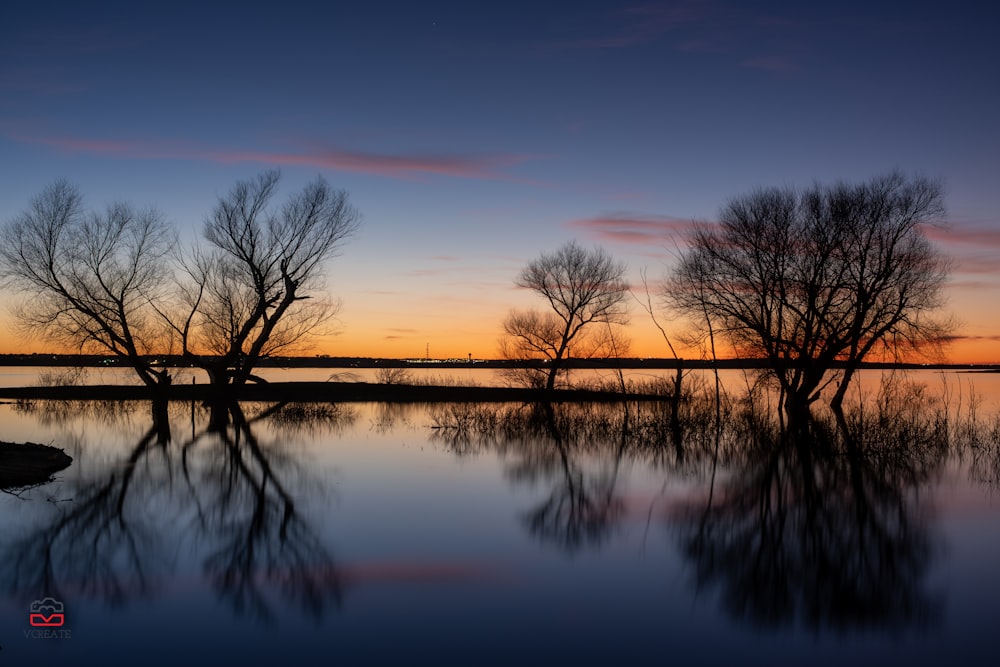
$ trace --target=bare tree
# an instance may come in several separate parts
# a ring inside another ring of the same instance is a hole
[[[59,180],[33,199],[28,209],[5,226],[0,244],[0,272],[6,285],[21,297],[14,310],[24,333],[41,335],[53,342],[85,352],[107,352],[125,360],[147,386],[170,381],[166,372],[154,370],[146,356],[164,344],[165,331],[150,304],[161,299],[170,269],[168,258],[174,239],[170,228],[155,210],[139,210],[126,203],[113,203],[102,213],[85,211],[79,189]]]
[[[505,358],[515,360],[543,360],[548,364],[536,377],[537,385],[552,391],[557,378],[571,352],[576,357],[589,356],[606,347],[608,327],[597,327],[596,335],[588,335],[588,326],[594,324],[625,324],[628,318],[625,303],[628,288],[624,279],[625,265],[614,261],[608,253],[599,247],[588,251],[571,241],[552,254],[543,254],[524,268],[514,283],[519,287],[529,289],[545,298],[552,311],[511,311],[503,323],[505,335],[500,344],[501,353]]]
[[[836,385],[831,404],[839,409],[854,373],[873,350],[879,349],[894,360],[907,351],[939,343],[948,324],[932,317],[942,303],[941,291],[947,275],[948,261],[924,236],[922,225],[937,222],[943,214],[941,186],[933,181],[894,173],[859,184],[816,185],[800,193],[790,189],[763,189],[733,200],[722,210],[720,224],[696,229],[665,291],[672,304],[697,319],[706,319],[744,354],[764,358],[783,392],[786,410],[799,412],[813,403],[827,386]]]
[[[298,344],[336,313],[336,303],[323,298],[323,265],[338,252],[343,242],[357,230],[360,218],[344,191],[333,189],[319,178],[288,199],[279,210],[271,206],[279,179],[278,171],[268,171],[249,181],[239,182],[218,204],[205,223],[204,237],[212,248],[196,252],[185,264],[189,281],[182,290],[187,315],[172,318],[186,356],[209,373],[213,385],[241,385],[253,378],[252,371],[261,358]]]

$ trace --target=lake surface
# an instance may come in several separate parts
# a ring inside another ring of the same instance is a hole
[[[909,377],[921,387],[878,396],[884,375],[866,373],[850,448],[820,428],[791,444],[745,424],[746,410],[732,402],[721,424],[710,400],[685,406],[682,438],[674,441],[665,406],[391,405],[241,405],[223,431],[212,431],[206,407],[171,402],[168,428],[155,428],[149,404],[0,404],[1,440],[54,444],[75,460],[49,484],[0,494],[0,664],[291,664],[943,664],[993,664],[1000,597],[1000,446],[997,442],[998,375],[924,373]],[[62,625],[32,626],[31,604],[63,605]],[[736,388],[743,375],[725,377]]]

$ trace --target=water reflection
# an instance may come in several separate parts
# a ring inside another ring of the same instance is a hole
[[[155,466],[167,460],[166,440],[158,439],[161,429],[154,423],[106,476],[86,482],[66,491],[69,497],[56,504],[56,511],[49,522],[32,528],[27,534],[8,543],[3,558],[3,572],[8,579],[10,590],[28,595],[43,591],[54,597],[61,597],[67,583],[89,595],[99,596],[114,604],[120,604],[128,598],[147,593],[151,584],[147,569],[161,551],[156,534],[127,500],[133,495],[142,493],[143,482],[135,483],[143,463]],[[67,419],[70,409],[68,404],[21,406],[26,410],[37,410],[42,419]],[[93,410],[92,404],[80,404],[82,410]]]
[[[603,453],[595,465],[587,465],[579,459],[588,439],[573,428],[573,420],[563,420],[551,404],[535,405],[528,413],[528,423],[536,425],[534,437],[521,443],[533,443],[534,447],[523,447],[516,451],[515,458],[508,467],[508,476],[515,481],[536,481],[540,475],[548,489],[547,495],[540,503],[523,514],[522,520],[529,532],[545,542],[550,542],[570,552],[592,545],[600,545],[609,538],[623,514],[624,503],[616,493],[616,484],[626,438],[621,439],[622,446]]]
[[[56,503],[48,519],[5,545],[0,566],[10,592],[29,598],[43,594],[62,599],[67,589],[117,605],[151,594],[159,581],[176,569],[181,545],[166,543],[178,525],[184,525],[187,540],[204,554],[201,566],[218,596],[237,612],[268,621],[274,617],[272,598],[295,605],[317,619],[341,601],[342,585],[336,562],[315,531],[298,513],[294,493],[309,477],[300,460],[284,446],[282,436],[263,443],[254,432],[258,423],[278,424],[277,436],[296,428],[341,427],[355,417],[347,410],[281,405],[265,407],[248,416],[238,404],[228,404],[226,425],[220,429],[217,413],[182,443],[172,441],[166,403],[151,409],[151,426],[119,459],[92,478],[74,480],[61,492],[69,499]],[[21,410],[36,410],[41,419],[67,419],[72,412],[69,404],[22,405]],[[128,420],[133,413],[111,408],[103,415]],[[94,404],[78,403],[79,410],[94,411]],[[173,405],[174,412],[186,406]]]
[[[692,564],[691,583],[698,593],[717,592],[726,613],[757,628],[795,626],[840,632],[855,629],[919,629],[938,624],[943,615],[943,593],[931,589],[928,573],[943,548],[931,529],[931,509],[926,491],[942,473],[949,457],[972,451],[981,463],[973,468],[986,478],[997,479],[997,428],[951,412],[917,386],[885,386],[875,400],[837,415],[801,415],[791,422],[751,393],[744,401],[708,395],[686,399],[677,422],[668,417],[669,406],[654,403],[444,406],[430,410],[436,438],[461,457],[487,450],[498,453],[512,482],[542,487],[542,500],[522,513],[524,529],[545,543],[570,553],[602,547],[629,516],[619,480],[622,469],[634,465],[660,469],[672,479],[694,480],[699,490],[674,503],[663,522],[683,557]]]
[[[521,521],[529,533],[570,553],[589,547],[598,547],[608,541],[624,514],[624,501],[616,490],[621,465],[629,442],[627,425],[620,422],[622,415],[597,404],[550,404],[489,406],[485,405],[457,404],[432,408],[436,439],[444,442],[457,454],[462,455],[492,449],[502,457],[505,474],[513,484],[545,487],[543,499],[522,513]],[[616,432],[622,436],[612,446],[603,435]]]
[[[758,626],[802,625],[808,628],[842,630],[866,628],[896,629],[928,626],[941,618],[943,595],[928,590],[927,572],[937,551],[918,489],[942,468],[947,452],[946,438],[883,439],[844,428],[814,421],[793,431],[756,427],[755,455],[709,491],[707,498],[680,506],[673,521],[681,550],[694,566],[694,583],[699,590],[718,588],[724,609],[734,617]]]
[[[187,581],[208,583],[208,595],[231,612],[267,622],[292,609],[320,620],[343,606],[349,580],[441,577],[456,559],[469,571],[513,572],[518,576],[435,587],[430,595],[380,586],[352,597],[351,614],[339,614],[330,629],[384,626],[404,633],[417,610],[462,630],[469,608],[508,607],[522,617],[559,595],[534,585],[553,552],[577,557],[558,562],[558,575],[604,584],[594,619],[634,603],[637,616],[607,621],[638,628],[655,606],[687,608],[690,595],[711,605],[713,632],[732,622],[793,635],[792,628],[846,634],[865,629],[885,634],[941,626],[945,597],[932,585],[943,556],[943,539],[933,520],[935,482],[957,459],[985,485],[1000,479],[999,423],[956,414],[915,390],[898,389],[845,412],[784,424],[764,400],[690,394],[677,406],[652,401],[609,404],[377,405],[355,408],[325,404],[215,406],[216,412],[198,405],[23,404],[37,422],[75,424],[81,414],[117,433],[135,433],[126,447],[102,449],[96,435],[80,439],[81,466],[59,486],[53,502],[33,502],[18,534],[0,543],[0,578],[16,599],[96,599],[123,606],[141,598],[165,599]],[[333,441],[351,511],[338,514],[336,553],[329,547],[332,527],[312,513],[330,485],[313,464]],[[676,571],[686,578],[682,594],[666,601],[647,577],[673,580]],[[667,548],[667,556],[635,562],[637,532],[644,543]],[[437,452],[425,450],[427,414]],[[320,447],[305,454],[296,443],[310,440]],[[347,570],[340,558],[363,563]]]
[[[220,598],[229,602],[236,611],[271,620],[273,616],[265,589],[276,590],[286,601],[295,603],[312,616],[322,617],[330,604],[338,606],[341,599],[341,580],[333,559],[313,530],[298,514],[290,485],[304,476],[296,457],[284,455],[280,448],[265,447],[254,434],[252,424],[275,417],[284,426],[321,419],[325,422],[337,421],[333,412],[309,410],[303,414],[301,406],[275,406],[248,420],[237,404],[228,407],[232,425],[209,438],[198,438],[181,446],[183,476],[196,509],[196,525],[205,536],[213,536],[216,544],[205,559],[204,569]]]

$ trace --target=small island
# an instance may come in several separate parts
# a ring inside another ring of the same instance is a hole
[[[54,474],[68,467],[74,460],[61,449],[52,446],[33,443],[18,444],[5,442],[0,442],[0,490],[6,490],[34,486],[48,482]]]

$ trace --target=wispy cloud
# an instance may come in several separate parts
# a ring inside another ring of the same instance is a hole
[[[607,17],[608,29],[603,33],[559,41],[549,44],[549,48],[562,49],[619,49],[648,43],[658,39],[676,27],[702,18],[705,12],[701,3],[693,2],[674,2],[669,4],[653,3],[629,7]]]
[[[427,176],[442,176],[471,179],[490,179],[527,182],[504,172],[504,169],[530,160],[538,156],[515,154],[452,155],[444,154],[390,154],[327,148],[306,152],[256,151],[205,148],[195,145],[182,146],[168,145],[158,142],[137,142],[69,137],[18,134],[9,137],[22,143],[48,146],[61,151],[90,153],[130,159],[174,159],[208,161],[227,164],[248,162],[284,166],[311,166],[324,169],[368,174],[414,181]]]
[[[605,241],[646,245],[663,245],[678,237],[684,237],[694,228],[695,223],[690,220],[664,216],[653,216],[622,213],[614,213],[603,216],[570,221],[567,226],[573,229],[581,230],[589,235]]]
[[[381,339],[389,341],[410,339],[418,333],[418,330],[413,328],[391,328],[384,328],[385,334]]]
[[[994,276],[1000,275],[1000,229],[973,225],[953,225],[946,227],[923,225],[922,230],[929,239],[939,244],[954,258],[953,273],[961,275],[971,275]],[[951,282],[951,286],[959,286],[961,282]]]
[[[355,172],[406,179],[427,175],[439,175],[462,178],[485,179],[499,179],[508,178],[498,170],[528,160],[529,156],[507,155],[486,155],[470,156],[448,155],[392,155],[328,149],[312,153],[251,152],[237,151],[217,151],[205,153],[204,158],[224,163],[257,162],[272,164],[313,166],[341,171]]]
[[[973,245],[980,248],[985,247],[1000,249],[1000,229],[954,225],[946,228],[928,225],[923,227],[923,231],[928,238],[945,245]]]
[[[607,16],[603,32],[555,43],[549,46],[564,49],[621,49],[665,41],[675,51],[692,54],[727,54],[738,67],[782,74],[803,72],[801,34],[809,28],[798,21],[766,15],[760,16],[745,8],[720,6],[714,3],[692,0],[676,2],[654,2],[625,8]],[[759,53],[764,47],[772,53]],[[798,53],[799,57],[793,58],[790,53]]]
[[[984,290],[995,291],[1000,290],[1000,283],[983,280],[949,280],[947,286],[952,289],[959,289],[964,291],[969,290]]]
[[[938,339],[942,342],[951,344],[965,342],[1000,342],[1000,335],[966,335],[957,334],[953,335],[942,336]]]
[[[993,253],[982,254],[984,253],[968,254],[963,253],[961,256],[955,258],[953,269],[954,273],[959,274],[974,274],[990,276],[996,276],[1000,275],[1000,255]]]

